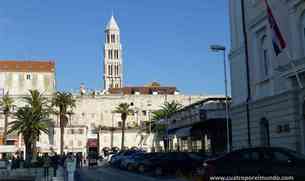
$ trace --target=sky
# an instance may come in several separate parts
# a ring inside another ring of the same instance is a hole
[[[153,81],[157,81],[166,86],[175,86],[184,94],[224,94],[224,87],[223,58],[221,54],[214,53],[209,50],[209,45],[214,44],[225,45],[229,51],[230,42],[228,8],[228,0],[113,0],[1,0],[0,13],[0,60],[54,60],[56,64],[57,89],[70,91],[78,89],[82,82],[88,89],[103,89],[103,62],[104,28],[113,13],[119,25],[123,50],[124,80],[124,86],[141,86]]]

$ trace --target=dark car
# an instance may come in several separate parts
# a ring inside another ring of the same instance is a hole
[[[198,154],[181,152],[173,152],[169,153],[164,153],[155,155],[147,159],[141,160],[138,166],[139,173],[140,172],[147,172],[151,171],[156,175],[158,176],[166,174],[179,173],[190,173],[196,170],[202,163],[206,158],[207,157],[199,156]]]
[[[122,159],[126,156],[128,156],[136,152],[134,151],[126,150],[128,151],[120,151],[120,152],[116,154],[111,157],[110,164],[114,166],[120,166],[121,162]]]
[[[296,152],[285,148],[273,147],[255,147],[257,148],[252,148],[237,150],[219,157],[205,161],[203,165],[203,175],[207,181],[212,176],[273,176],[293,176],[296,178],[301,178],[305,176],[305,156],[300,154]]]

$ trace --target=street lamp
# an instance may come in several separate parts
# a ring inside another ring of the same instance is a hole
[[[226,115],[227,135],[227,152],[230,152],[231,149],[230,144],[230,140],[229,118],[229,112],[228,99],[227,82],[227,76],[226,59],[226,47],[221,45],[211,45],[210,48],[211,51],[216,52],[223,52],[223,56],[224,70],[224,74],[225,92],[225,103],[226,107],[225,111]]]

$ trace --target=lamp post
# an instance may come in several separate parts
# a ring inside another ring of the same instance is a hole
[[[224,70],[224,74],[225,92],[225,107],[226,105],[225,112],[226,119],[227,133],[227,152],[230,152],[231,148],[230,143],[230,137],[229,120],[229,111],[228,98],[227,81],[227,76],[226,59],[226,47],[221,45],[211,45],[210,47],[211,51],[216,52],[223,52],[223,58]]]

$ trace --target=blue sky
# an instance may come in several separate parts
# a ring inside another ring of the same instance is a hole
[[[98,89],[103,87],[102,67],[103,61],[104,28],[113,11],[121,30],[121,39],[123,47],[124,85],[142,85],[152,81],[158,81],[164,85],[177,86],[178,89],[187,94],[223,94],[223,72],[222,55],[211,53],[208,49],[209,45],[215,43],[223,44],[229,47],[228,0],[194,0],[190,1],[182,0],[114,0],[110,1],[100,0],[2,0],[0,10],[0,59],[14,59],[21,60],[28,59],[40,60],[51,59],[56,61],[58,89],[64,90],[77,89],[82,81],[89,88]]]

